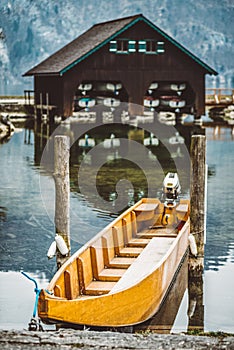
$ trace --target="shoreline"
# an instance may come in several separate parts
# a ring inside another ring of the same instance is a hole
[[[75,349],[83,348],[83,350],[92,349],[103,349],[107,350],[112,349],[148,349],[160,350],[183,349],[211,349],[234,350],[234,335],[221,336],[217,331],[217,336],[178,334],[133,333],[135,334],[112,332],[107,331],[101,332],[87,330],[79,331],[71,329],[61,329],[58,331],[47,331],[43,332],[22,330],[0,330],[0,346],[2,350],[20,349],[28,350],[33,348],[34,350]]]

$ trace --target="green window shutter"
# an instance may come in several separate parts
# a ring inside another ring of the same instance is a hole
[[[128,43],[128,52],[136,52],[136,41],[134,40],[129,40]]]
[[[145,53],[146,51],[146,41],[145,40],[142,40],[138,41],[138,52],[140,52]]]
[[[157,43],[157,53],[161,54],[165,52],[164,43],[165,42],[160,42],[162,41],[158,42]]]
[[[113,41],[110,41],[109,51],[112,52],[117,52],[117,41],[115,40],[111,40]]]

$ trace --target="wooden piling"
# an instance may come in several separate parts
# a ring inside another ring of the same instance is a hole
[[[203,290],[203,276],[202,272],[199,272],[199,277],[197,272],[196,277],[192,277],[193,272],[192,270],[192,274],[190,270],[189,274],[188,287],[189,302],[188,303],[188,331],[204,331],[204,311]]]
[[[55,136],[54,149],[54,176],[56,193],[55,198],[55,223],[56,233],[60,235],[64,240],[68,248],[69,253],[65,256],[60,253],[58,249],[56,254],[57,266],[58,268],[67,260],[70,255],[70,217],[69,213],[70,209],[70,191],[69,168],[70,139],[66,136]]]
[[[46,104],[47,114],[47,118],[49,118],[49,93],[46,93]]]
[[[40,121],[42,119],[43,111],[43,96],[41,92],[40,95],[40,111],[41,115],[40,116]]]
[[[190,221],[190,231],[194,236],[197,247],[197,257],[195,257],[190,253],[188,265],[188,288],[189,302],[188,315],[189,319],[188,330],[197,330],[204,331],[204,316],[203,293],[203,281],[204,259],[204,254],[206,215],[206,174],[207,170],[206,163],[206,137],[203,135],[192,135],[190,154],[191,161],[190,186],[190,202],[191,206]]]
[[[190,197],[191,211],[190,218],[191,222],[190,226],[191,234],[193,234],[197,245],[197,250],[198,254],[196,258],[190,254],[189,263],[189,270],[193,272],[194,277],[198,271],[198,275],[203,270],[204,266],[204,245],[205,223],[206,222],[205,217],[206,213],[205,212],[206,204],[205,206],[206,177],[206,137],[203,135],[192,135],[190,155],[191,159]]]

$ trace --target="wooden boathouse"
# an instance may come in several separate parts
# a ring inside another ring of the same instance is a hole
[[[45,109],[50,116],[56,115],[67,117],[85,107],[100,104],[107,106],[116,105],[120,102],[130,102],[129,115],[143,115],[145,108],[152,108],[157,111],[168,110],[183,113],[193,113],[198,117],[205,113],[205,74],[216,75],[218,73],[172,38],[141,14],[97,24],[61,49],[25,73],[24,76],[34,76],[34,94],[35,112],[39,118]],[[138,104],[137,108],[132,104]]]

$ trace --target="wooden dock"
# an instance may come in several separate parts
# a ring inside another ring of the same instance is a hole
[[[205,103],[206,101],[206,106],[215,106],[226,107],[226,106],[234,104],[234,89],[228,88],[207,88],[206,91],[206,98]]]
[[[208,130],[206,133],[207,139],[210,140],[224,140],[228,138],[234,138],[234,125],[229,125],[215,124],[211,124],[208,126]]]

